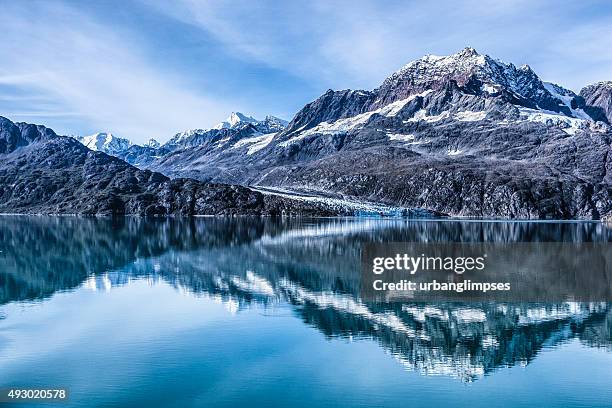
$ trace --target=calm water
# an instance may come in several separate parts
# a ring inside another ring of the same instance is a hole
[[[612,407],[612,303],[514,304],[487,303],[367,304],[359,299],[361,245],[365,242],[430,241],[612,241],[612,230],[598,223],[533,223],[379,220],[366,219],[280,220],[261,219],[121,220],[38,217],[0,217],[0,386],[60,386],[70,388],[70,406],[203,406],[319,406]]]

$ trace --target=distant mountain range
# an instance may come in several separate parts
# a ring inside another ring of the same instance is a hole
[[[91,137],[92,150],[70,137],[59,136],[44,126],[13,122],[0,116],[0,213],[135,215],[159,216],[172,215],[334,215],[346,213],[346,208],[332,208],[324,203],[312,203],[263,194],[244,187],[209,183],[183,178],[171,179],[159,173],[139,169],[118,158],[109,155],[99,150],[122,144],[109,135]]]
[[[200,181],[248,186],[270,195],[298,198],[361,201],[403,208],[420,208],[431,212],[457,216],[518,218],[595,219],[612,217],[612,82],[602,82],[585,87],[579,94],[555,84],[542,81],[528,65],[517,67],[467,48],[450,56],[426,56],[406,65],[386,79],[374,90],[329,90],[300,110],[289,123],[270,116],[261,121],[240,113],[234,113],[225,121],[210,129],[197,129],[179,133],[162,145],[153,142],[140,146],[105,133],[78,139],[87,147],[110,154],[140,168],[159,172],[171,178],[189,177]]]
[[[91,150],[98,151],[120,158],[139,167],[146,167],[156,160],[174,151],[198,146],[228,138],[243,138],[247,136],[268,135],[276,133],[284,129],[288,122],[282,119],[272,116],[266,116],[264,120],[260,121],[239,112],[232,112],[228,118],[209,129],[194,129],[177,133],[162,145],[153,138],[143,145],[132,144],[128,139],[120,138],[109,133],[99,133],[89,136],[78,136],[74,138]]]

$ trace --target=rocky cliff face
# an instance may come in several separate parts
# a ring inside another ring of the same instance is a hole
[[[580,95],[585,101],[588,108],[589,112],[596,120],[600,120],[612,124],[612,81],[606,81],[585,87],[581,90]]]
[[[372,91],[329,91],[300,110],[286,128],[274,135],[259,139],[225,140],[222,146],[185,149],[151,162],[150,168],[172,176],[187,176],[209,181],[235,183],[319,194],[334,194],[402,206],[419,207],[460,216],[519,218],[575,218],[598,219],[612,214],[611,144],[612,132],[606,118],[606,90],[584,91],[578,95],[558,85],[543,82],[529,66],[518,67],[498,61],[469,48],[448,57],[426,56],[403,67]]]
[[[29,145],[31,143],[46,141],[57,136],[52,130],[43,126],[21,123],[16,124],[5,118],[0,116],[0,154],[7,154],[12,152],[21,147]]]
[[[91,151],[73,138],[57,136],[53,131],[42,126],[14,123],[0,116],[0,213],[36,213],[121,215],[125,214],[146,215],[281,214],[322,214],[331,215],[337,213],[321,204],[317,205],[276,197],[268,197],[244,187],[205,183],[188,179],[171,180],[162,174],[138,169],[119,159],[101,152]]]

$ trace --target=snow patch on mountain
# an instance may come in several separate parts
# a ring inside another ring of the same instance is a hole
[[[80,137],[76,137],[76,139],[89,149],[94,151],[98,151],[112,155],[114,155],[126,150],[132,145],[130,141],[126,139],[117,137],[110,133],[101,132],[93,135]]]
[[[543,82],[544,87],[557,99],[570,109],[573,115],[578,118],[586,120],[592,120],[592,118],[585,112],[581,109],[572,107],[572,101],[574,101],[577,96],[574,92],[571,91],[553,83],[547,82]]]
[[[460,111],[462,112],[457,112],[454,116],[455,119],[459,121],[466,122],[478,121],[483,120],[487,116],[487,112],[485,111]]]
[[[276,134],[277,133],[271,133],[258,136],[242,139],[233,145],[232,148],[240,148],[248,145],[247,155],[251,155],[264,148],[270,143]]]
[[[559,128],[568,134],[573,135],[579,130],[584,129],[588,126],[588,121],[581,119],[572,118],[558,113],[549,111],[524,108],[519,108],[520,116],[522,120],[542,123],[548,126],[554,126]]]
[[[409,142],[414,141],[415,137],[414,134],[406,134],[408,135],[402,134],[392,134],[388,133],[387,135],[390,141],[398,141]]]
[[[423,122],[433,123],[438,122],[451,117],[451,114],[449,111],[444,111],[436,115],[429,115],[426,109],[421,109],[415,113],[413,117],[402,122],[406,123],[417,122],[425,121]],[[452,115],[452,118],[458,121],[465,122],[470,122],[479,121],[485,119],[487,115],[487,111],[460,111]]]
[[[155,149],[159,148],[161,145],[158,141],[152,138],[147,141],[147,142],[143,144],[143,147],[147,147]]]
[[[192,138],[198,135],[201,135],[209,131],[205,129],[191,129],[189,130],[183,131],[176,134],[167,142],[166,141],[165,146],[179,144],[184,141]]]
[[[258,121],[254,118],[243,114],[239,112],[232,112],[226,120],[219,123],[212,128],[215,129],[222,129],[235,128],[238,124],[249,123],[258,123]]]
[[[403,122],[406,123],[423,121],[431,123],[440,121],[447,118],[451,115],[448,111],[444,111],[437,115],[428,115],[427,110],[425,109],[421,109],[415,113],[413,117],[408,119]]]
[[[366,124],[372,116],[376,114],[388,117],[392,117],[398,114],[405,105],[419,96],[423,97],[434,91],[428,90],[419,94],[412,95],[409,97],[389,104],[375,110],[363,113],[350,117],[337,120],[330,123],[326,122],[322,122],[312,128],[302,132],[295,136],[279,144],[280,146],[285,147],[309,136],[316,134],[331,135],[343,133],[359,128]]]
[[[380,99],[385,103],[398,94],[403,96],[408,92],[420,92],[426,89],[438,89],[451,81],[474,92],[474,86],[478,84],[480,93],[492,96],[499,95],[504,91],[515,97],[514,104],[531,108],[537,108],[550,110],[584,119],[589,119],[584,112],[573,110],[571,102],[575,94],[560,87],[547,86],[527,64],[517,68],[514,64],[502,62],[487,55],[480,55],[472,48],[466,48],[460,52],[447,56],[437,56],[427,55],[406,65],[385,80],[377,90]]]

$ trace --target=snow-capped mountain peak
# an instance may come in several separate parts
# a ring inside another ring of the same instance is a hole
[[[226,120],[219,123],[212,128],[215,129],[233,128],[240,124],[247,123],[258,123],[258,121],[252,117],[243,114],[239,112],[232,112]]]
[[[158,141],[152,138],[147,141],[147,142],[143,144],[143,147],[149,147],[155,149],[159,148],[161,145]]]
[[[269,133],[273,133],[281,131],[288,125],[288,121],[279,118],[275,116],[267,115],[264,120],[257,123],[257,127],[260,132],[265,134]]]
[[[130,141],[126,139],[117,137],[110,133],[104,132],[100,132],[92,135],[76,137],[78,141],[91,150],[103,152],[111,155],[115,155],[119,152],[126,150],[132,145]]]
[[[511,63],[506,63],[486,55],[479,54],[475,49],[469,47],[449,56],[438,56],[428,55],[409,63],[386,79],[376,91],[378,95],[374,108],[378,108],[427,90],[438,90],[446,87],[452,83],[472,94],[486,93],[498,96],[504,94],[504,98],[514,104],[533,109],[541,109],[576,117],[583,118],[582,112],[575,112],[563,97],[568,95],[551,92],[551,88],[546,86],[530,66],[526,64],[518,67]]]
[[[208,141],[215,140],[215,138],[228,138],[237,137],[241,138],[258,134],[265,135],[282,131],[287,126],[288,122],[284,120],[270,115],[266,116],[264,120],[260,121],[252,117],[239,112],[232,112],[230,116],[224,121],[209,129],[194,129],[185,131],[178,133],[167,142],[163,146],[171,150],[189,147],[199,146]]]
[[[564,105],[568,107],[572,113],[572,117],[573,116],[580,119],[593,120],[583,109],[579,108],[580,102],[578,99],[579,97],[572,91],[550,82],[542,82],[547,91],[554,97],[560,101]]]

